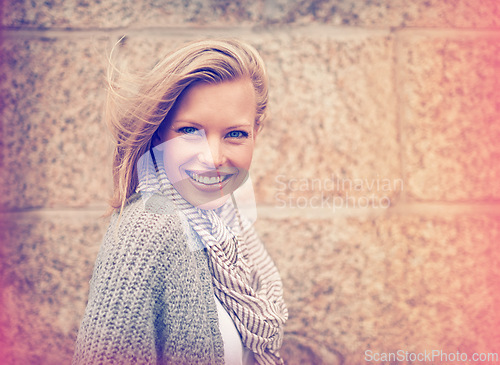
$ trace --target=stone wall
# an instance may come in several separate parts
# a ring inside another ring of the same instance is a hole
[[[160,55],[189,40],[207,37],[231,36],[246,40],[259,49],[269,68],[271,91],[271,115],[258,141],[252,176],[258,202],[257,228],[283,275],[290,316],[283,353],[289,364],[361,364],[392,352],[400,355],[393,363],[420,363],[412,357],[435,350],[443,352],[430,363],[453,363],[451,354],[500,353],[500,253],[500,3],[495,0],[379,0],[361,0],[149,1],[106,0],[100,1],[22,0],[3,2],[0,69],[1,143],[1,266],[2,294],[0,355],[5,364],[69,364],[74,342],[85,304],[91,271],[107,221],[102,217],[110,191],[110,142],[103,121],[107,53],[122,35],[127,35],[119,49],[120,57],[132,67],[152,65]]]

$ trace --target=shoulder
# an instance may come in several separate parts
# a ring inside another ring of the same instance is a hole
[[[187,248],[185,230],[172,202],[166,196],[155,195],[145,198],[136,194],[129,199],[128,203],[122,211],[114,213],[111,218],[108,229],[104,237],[101,248],[100,256],[101,260],[106,256],[133,256],[139,260],[151,259],[156,256],[165,258],[168,253],[174,251],[183,251]]]
[[[173,262],[181,260],[186,261],[190,256],[185,232],[179,217],[175,210],[170,206],[171,202],[166,197],[156,196],[143,200],[140,196],[132,198],[121,212],[117,212],[112,215],[108,229],[105,234],[95,262],[91,283],[94,288],[115,287],[121,286],[120,282],[127,282],[126,287],[133,288],[138,292],[152,285],[159,285],[163,278],[174,275],[172,270]]]
[[[129,201],[122,212],[118,212],[113,215],[107,234],[113,233],[117,239],[123,240],[138,239],[138,238],[149,239],[162,237],[167,238],[173,238],[183,235],[183,230],[181,222],[174,205],[172,201],[166,197],[157,194],[147,197],[142,197],[136,194]]]

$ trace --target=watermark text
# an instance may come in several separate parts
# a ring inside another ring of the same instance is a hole
[[[420,352],[411,352],[403,350],[399,350],[395,352],[375,352],[371,350],[365,350],[365,361],[370,362],[390,362],[394,361],[403,362],[437,362],[441,363],[446,362],[452,362],[456,363],[461,362],[475,362],[473,363],[482,362],[499,362],[499,353],[475,353],[471,355],[464,352],[446,352],[442,350],[435,350]]]
[[[288,178],[282,174],[275,177],[276,191],[274,196],[276,207],[283,208],[328,208],[334,210],[338,208],[379,208],[386,209],[391,206],[391,197],[396,193],[404,190],[404,184],[402,179],[395,179],[381,178],[378,174],[376,178],[341,178],[334,176],[327,178]]]

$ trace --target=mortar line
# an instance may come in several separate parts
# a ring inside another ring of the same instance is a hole
[[[260,24],[253,26],[236,26],[218,27],[214,26],[198,27],[179,26],[175,27],[152,27],[132,28],[126,27],[104,28],[57,28],[31,29],[11,27],[0,28],[3,39],[10,39],[23,38],[27,39],[36,38],[82,38],[92,36],[114,37],[124,35],[135,36],[139,35],[178,36],[193,36],[210,33],[216,35],[231,34],[235,36],[266,34],[273,34],[280,35],[285,34],[345,37],[352,38],[377,35],[385,35],[398,32],[401,36],[413,35],[450,36],[448,37],[476,36],[480,35],[485,36],[500,37],[500,28],[486,28],[482,29],[466,28],[436,28],[414,27],[399,27],[383,26],[379,27],[345,26],[322,24],[303,25],[267,26]]]
[[[403,109],[404,107],[402,94],[403,90],[401,76],[401,70],[402,64],[401,59],[402,55],[400,33],[399,31],[395,31],[394,36],[393,53],[394,51],[393,78],[396,107],[396,124],[398,140],[399,156],[399,168],[404,184],[407,185],[408,178],[406,168],[406,163],[404,155],[406,139],[404,133]],[[400,193],[400,199],[403,204],[407,202],[407,189],[402,189]]]
[[[414,202],[410,203],[400,203],[387,209],[379,208],[297,208],[284,208],[266,204],[257,205],[258,218],[273,218],[282,219],[300,217],[304,218],[327,219],[334,217],[360,217],[417,215],[430,217],[437,216],[475,216],[479,214],[490,215],[500,215],[500,203],[496,202],[486,203],[470,203],[420,202]],[[92,215],[97,219],[102,219],[107,210],[107,206],[103,204],[80,208],[76,207],[62,207],[35,209],[22,209],[0,212],[0,218],[5,217],[22,217],[31,216],[46,217],[63,215],[70,216]]]
[[[466,36],[475,37],[479,35],[484,36],[496,37],[500,36],[500,28],[463,28],[445,27],[441,28],[419,27],[401,27],[396,29],[402,36],[406,36],[408,33],[412,35],[423,36],[443,36],[451,38],[461,37]]]
[[[97,37],[100,36],[104,37],[137,36],[144,35],[165,37],[178,36],[196,36],[201,33],[205,34],[211,34],[218,36],[229,34],[236,36],[243,36],[263,34],[274,34],[278,35],[287,34],[345,37],[352,38],[371,36],[375,34],[386,35],[390,33],[390,28],[373,28],[353,27],[331,26],[327,25],[287,26],[267,27],[263,26],[245,27],[201,27],[197,28],[189,27],[160,27],[132,28],[122,27],[116,28],[60,29],[54,28],[40,29],[2,28],[3,36],[6,39],[25,38],[23,39],[58,38],[62,39],[73,38]]]
[[[387,217],[400,216],[418,216],[430,218],[439,217],[473,216],[484,215],[500,216],[500,204],[489,203],[479,204],[467,204],[425,203],[410,203],[408,204],[399,204],[388,209],[376,208],[339,208],[335,209],[329,208],[280,208],[269,206],[260,206],[257,208],[258,212],[258,218],[264,218],[287,219],[293,218],[314,219],[327,219],[348,217],[359,218],[373,218],[383,216]]]

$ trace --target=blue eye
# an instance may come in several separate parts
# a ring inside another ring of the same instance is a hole
[[[178,133],[189,134],[193,134],[197,132],[198,130],[197,128],[193,127],[183,127],[179,129],[178,128]]]
[[[243,131],[235,130],[236,131],[232,131],[227,134],[227,137],[232,138],[246,138],[248,137],[248,133]]]

